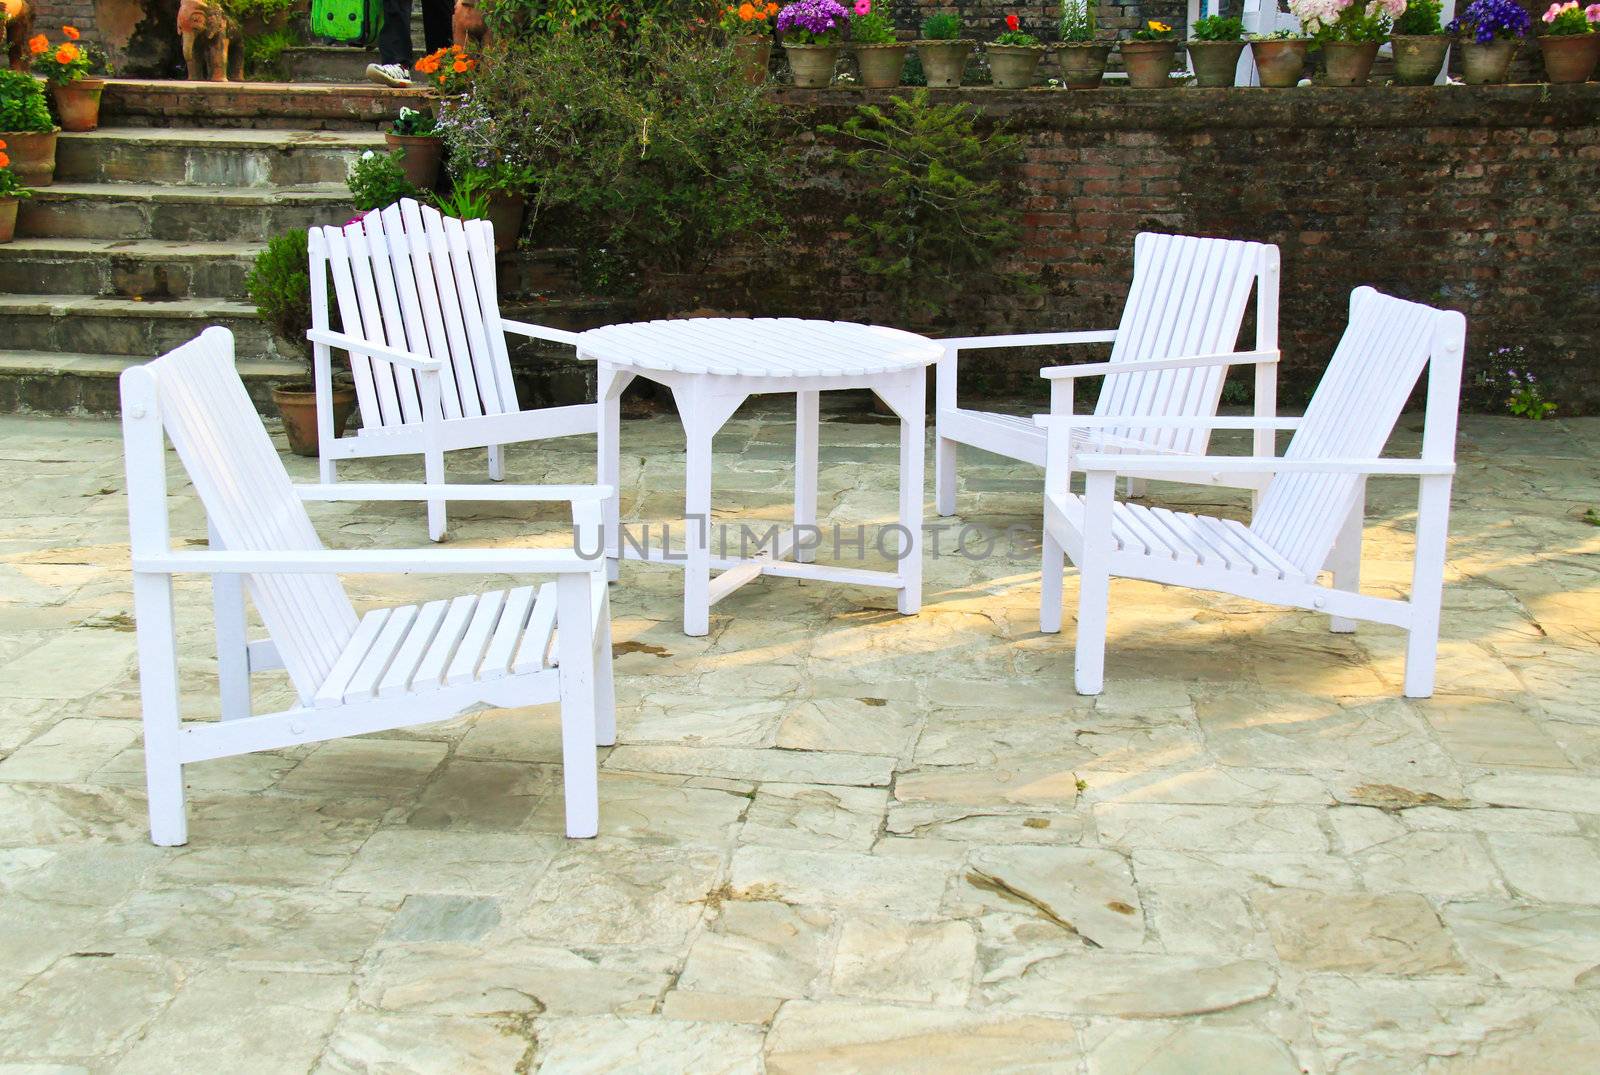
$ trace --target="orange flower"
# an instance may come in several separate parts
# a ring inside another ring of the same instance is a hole
[[[753,5],[747,1],[741,4],[738,10],[738,14],[741,20],[747,22],[754,20],[756,16],[756,10]]]
[[[72,63],[79,58],[80,53],[76,46],[69,43],[64,43],[57,50],[54,58],[60,64],[64,65]]]
[[[430,55],[419,60],[415,66],[415,70],[424,74],[431,74],[437,71],[439,64],[437,58]]]
[[[453,66],[453,70],[458,73],[464,73],[470,70],[470,64],[465,60],[461,59],[457,59]]]
[[[766,16],[775,16],[779,11],[779,5],[775,2],[770,2],[766,5],[765,12]]]
[[[9,167],[11,161],[9,156],[5,152],[0,152],[0,170]]]
[[[62,33],[71,41],[77,41],[80,37],[80,32],[74,26],[62,26]]]
[[[2,139],[0,139],[0,150],[3,150],[7,148],[7,143]]]
[[[29,39],[28,46],[31,54],[36,55],[42,54],[48,50],[49,46],[48,38],[43,34],[39,34]]]
[[[442,85],[446,83],[448,79],[447,74],[441,73],[438,77],[438,82]]]

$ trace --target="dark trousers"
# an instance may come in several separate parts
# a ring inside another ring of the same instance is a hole
[[[411,14],[414,0],[382,0],[383,23],[378,36],[379,61],[384,64],[397,64],[410,68],[413,58],[411,39]],[[452,43],[452,30],[453,0],[421,0],[425,42],[427,50],[433,52]]]

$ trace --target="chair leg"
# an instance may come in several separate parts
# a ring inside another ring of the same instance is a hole
[[[1358,489],[1356,499],[1339,532],[1329,557],[1328,566],[1332,574],[1332,585],[1338,590],[1354,593],[1359,592],[1365,503],[1364,483]],[[1332,633],[1353,633],[1357,626],[1356,621],[1345,617],[1332,616],[1328,625]]]
[[[937,513],[941,516],[952,516],[956,511],[957,473],[956,469],[958,446],[957,442],[941,437],[935,437],[935,504]]]
[[[137,572],[134,576],[134,603],[136,620],[149,816],[152,842],[159,846],[178,846],[187,843],[185,790],[178,752],[180,725],[176,653],[170,577]]]
[[[1075,655],[1075,685],[1080,695],[1098,695],[1103,688],[1105,647],[1108,609],[1112,511],[1115,475],[1109,472],[1091,472],[1085,479],[1085,505],[1082,560],[1079,566],[1079,601]]]
[[[596,626],[594,649],[595,673],[595,738],[597,747],[615,745],[616,737],[615,697],[613,670],[613,654],[610,621],[609,596],[601,599],[600,620]]]
[[[504,449],[502,445],[491,445],[487,447],[488,474],[491,481],[499,482],[504,480],[504,459],[503,455]]]
[[[596,709],[597,693],[595,650],[592,633],[586,629],[592,614],[590,579],[586,574],[572,573],[559,576],[557,612],[561,722],[566,822],[566,836],[573,838],[593,838],[598,832],[598,777]]]
[[[1041,561],[1040,629],[1044,633],[1057,633],[1061,630],[1063,609],[1063,591],[1065,560],[1065,552],[1059,541],[1052,535],[1047,521],[1045,528]]]
[[[1404,695],[1411,698],[1427,698],[1434,692],[1451,483],[1449,476],[1429,476],[1422,479],[1419,501],[1415,556],[1410,599],[1412,619],[1409,629],[1404,680]]]
[[[1126,487],[1126,494],[1129,499],[1147,497],[1148,485],[1148,479],[1128,477]]]
[[[428,500],[427,507],[428,530],[430,540],[436,542],[444,541],[447,529],[446,500]],[[443,452],[430,450],[424,453],[425,480],[428,485],[442,484],[446,481]]]

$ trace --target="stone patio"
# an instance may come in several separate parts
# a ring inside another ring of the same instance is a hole
[[[962,519],[1024,532],[981,559],[930,558],[922,615],[898,617],[890,592],[764,579],[715,607],[709,638],[682,636],[676,572],[628,563],[614,592],[620,744],[602,755],[600,839],[563,840],[555,708],[489,712],[401,733],[191,766],[190,845],[160,850],[146,841],[119,429],[112,421],[0,418],[0,574],[0,1072],[1025,1071],[1128,1073],[1576,1072],[1600,1053],[1600,534],[1583,516],[1600,505],[1600,420],[1464,419],[1437,698],[1400,698],[1402,635],[1379,626],[1336,637],[1317,616],[1143,584],[1114,583],[1106,694],[1090,701],[1071,692],[1071,636],[1037,633],[1037,472],[1002,460],[965,460]],[[839,523],[882,521],[894,512],[894,427],[837,404],[823,427],[821,512]],[[718,505],[729,518],[784,518],[790,481],[790,414],[747,409],[718,440]],[[624,507],[636,520],[680,513],[682,439],[673,417],[624,425]],[[1377,592],[1405,587],[1415,484],[1383,479],[1372,486],[1366,584]],[[419,508],[388,504],[313,508],[329,544],[411,546],[425,540]],[[563,540],[562,521],[550,508],[483,504],[452,512],[459,544]],[[216,690],[205,584],[179,583],[186,702],[209,720]],[[586,481],[592,473],[591,441],[511,450],[514,480]],[[459,579],[352,578],[358,605],[409,601],[459,588]],[[1167,486],[1158,500],[1242,515],[1244,495]],[[204,536],[195,501],[176,498],[175,541]],[[420,466],[349,466],[346,477],[416,477]],[[259,707],[289,700],[284,681],[259,680]],[[481,481],[481,456],[463,453],[453,473]],[[1406,418],[1394,449],[1414,448],[1420,421]]]

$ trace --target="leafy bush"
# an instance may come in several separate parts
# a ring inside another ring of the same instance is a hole
[[[43,83],[28,74],[0,67],[0,132],[41,133],[51,131],[53,127]]]
[[[482,9],[491,32],[503,38],[516,38],[565,30],[600,31],[620,40],[631,39],[650,26],[688,23],[706,13],[707,3],[703,0],[496,0]]]
[[[384,208],[403,198],[417,197],[417,189],[406,177],[400,164],[401,151],[383,154],[368,149],[350,166],[347,182],[355,207],[362,212]]]
[[[300,229],[273,238],[258,255],[246,281],[249,295],[260,316],[282,339],[305,346],[305,333],[310,326],[310,282],[308,270],[308,232]]]
[[[922,24],[921,35],[924,40],[955,40],[961,37],[962,25],[959,16],[949,13],[940,13],[928,17]]]
[[[857,44],[892,44],[896,42],[897,36],[893,20],[878,7],[873,7],[866,12],[850,15],[850,39]]]
[[[244,46],[244,65],[247,79],[266,81],[282,81],[287,78],[281,66],[282,54],[287,50],[298,46],[302,41],[296,30],[288,27],[245,37]]]
[[[1097,26],[1096,7],[1096,0],[1063,0],[1059,30],[1061,40],[1065,42],[1090,42],[1095,39]]]
[[[286,16],[297,7],[297,0],[224,0],[223,6],[225,10],[239,20],[255,17],[265,22],[269,22],[281,16]]]
[[[442,214],[464,220],[489,218],[490,193],[480,178],[483,173],[472,173],[455,181],[448,192],[434,194],[432,200]]]
[[[1442,20],[1442,0],[1408,0],[1405,10],[1395,20],[1392,32],[1397,35],[1437,35],[1443,33]]]
[[[1212,15],[1198,19],[1191,28],[1191,39],[1199,41],[1236,42],[1243,38],[1243,22],[1237,18],[1229,18],[1218,15]]]
[[[992,271],[998,256],[1015,247],[1020,235],[1018,207],[1004,196],[1003,173],[1007,165],[1020,159],[1020,140],[999,130],[982,137],[975,131],[973,107],[965,104],[934,105],[926,89],[889,99],[887,109],[865,104],[842,127],[824,126],[821,131],[856,145],[838,152],[837,161],[855,172],[867,199],[863,210],[846,218],[858,270],[875,279],[907,315],[930,316],[958,298],[967,299],[1001,278]]]

